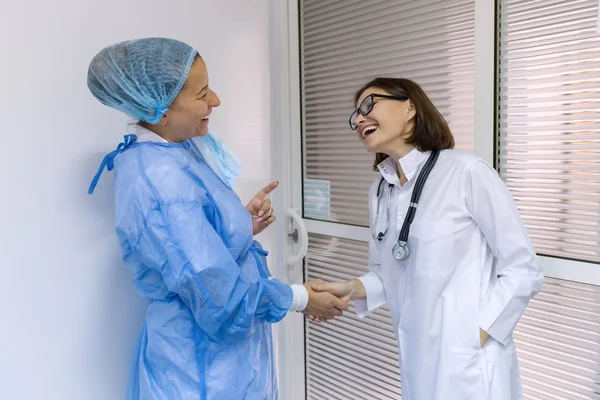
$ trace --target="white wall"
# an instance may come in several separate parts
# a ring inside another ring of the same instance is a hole
[[[145,306],[133,291],[128,271],[121,261],[113,226],[113,209],[111,193],[112,173],[105,172],[94,196],[86,195],[88,184],[104,154],[114,149],[126,131],[126,118],[96,102],[85,86],[87,63],[99,49],[116,41],[145,36],[171,36],[195,45],[207,61],[212,87],[221,96],[222,106],[213,113],[212,125],[247,164],[238,185],[243,202],[270,180],[271,160],[270,153],[268,2],[261,0],[196,0],[192,1],[122,0],[85,1],[69,0],[4,2],[0,18],[1,62],[0,114],[1,118],[0,175],[2,190],[0,203],[0,399],[110,400],[123,398],[130,362]],[[271,230],[263,240],[269,245],[274,234]]]

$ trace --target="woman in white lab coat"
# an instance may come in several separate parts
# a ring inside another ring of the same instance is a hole
[[[355,95],[356,110],[352,113],[350,124],[368,151],[375,154],[375,168],[382,174],[372,185],[369,197],[372,238],[370,242],[370,271],[364,276],[347,282],[327,283],[317,289],[353,299],[357,312],[361,317],[387,303],[391,309],[394,329],[399,342],[403,400],[516,400],[522,398],[520,373],[512,334],[529,301],[541,288],[543,277],[529,237],[509,192],[493,168],[478,157],[454,151],[454,140],[446,122],[421,88],[411,80],[379,78],[366,84]]]

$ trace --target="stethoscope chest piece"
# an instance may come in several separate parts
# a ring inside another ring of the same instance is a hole
[[[409,248],[407,242],[398,242],[393,248],[393,255],[396,260],[405,260],[409,257],[410,253]]]

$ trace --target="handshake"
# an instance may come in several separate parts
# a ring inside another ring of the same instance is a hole
[[[303,313],[310,319],[316,322],[323,322],[342,315],[344,311],[348,311],[350,300],[362,299],[366,298],[365,288],[360,280],[356,279],[343,282],[335,282],[327,283],[320,279],[316,279],[303,284],[308,292],[308,303]]]

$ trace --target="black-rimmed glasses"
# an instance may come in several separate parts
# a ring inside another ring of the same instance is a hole
[[[398,96],[378,94],[371,94],[363,100],[359,106],[351,115],[349,119],[349,123],[352,130],[356,130],[358,126],[356,120],[359,115],[367,116],[371,112],[373,108],[375,103],[374,98],[390,99],[392,100],[405,101],[409,99],[407,96]]]

